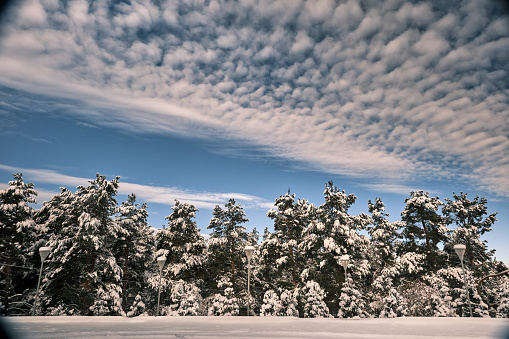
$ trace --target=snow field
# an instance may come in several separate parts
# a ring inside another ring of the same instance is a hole
[[[488,318],[423,318],[409,317],[386,319],[370,319],[354,320],[327,318],[306,319],[290,317],[138,317],[132,318],[99,316],[89,317],[60,317],[11,317],[2,319],[2,324],[7,326],[15,338],[175,338],[296,338],[382,338],[408,339],[469,338],[509,338],[509,320]]]

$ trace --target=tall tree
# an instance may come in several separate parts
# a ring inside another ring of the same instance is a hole
[[[311,264],[309,279],[315,280],[326,292],[326,301],[332,315],[338,311],[338,302],[342,285],[345,280],[344,271],[340,261],[342,255],[349,254],[353,270],[351,274],[355,274],[355,284],[367,285],[366,279],[369,271],[369,263],[366,259],[366,254],[370,239],[360,233],[371,223],[371,219],[367,214],[350,215],[349,210],[357,198],[352,194],[347,194],[335,186],[330,180],[325,186],[324,195],[325,202],[319,207],[317,221],[310,223],[305,232],[304,246],[308,260]]]
[[[274,280],[269,288],[274,289],[280,288],[292,290],[302,285],[301,276],[305,269],[307,261],[302,248],[303,236],[304,230],[312,220],[315,209],[313,205],[304,200],[296,200],[296,195],[289,192],[284,195],[276,199],[275,204],[276,208],[267,212],[267,216],[273,220],[274,226],[274,233],[266,234],[266,238],[262,243],[260,247],[262,264],[268,268],[264,271],[268,273],[272,269],[277,277],[267,277]]]
[[[419,191],[411,193],[410,197],[405,200],[406,205],[404,210],[401,215],[405,225],[402,232],[404,251],[418,253],[426,255],[429,270],[436,270],[445,264],[444,259],[439,246],[447,241],[447,236],[448,230],[443,219],[437,212],[439,208],[444,203],[437,197],[430,197],[428,192]]]
[[[165,271],[169,278],[173,280],[177,280],[181,279],[187,282],[191,282],[201,277],[205,256],[206,245],[203,237],[200,233],[195,220],[197,210],[193,205],[181,202],[176,199],[175,204],[172,208],[173,212],[165,218],[168,222],[168,226],[159,231],[156,236],[156,257],[166,254],[166,267]]]
[[[127,314],[132,306],[128,306],[128,294],[135,297],[134,301],[138,302],[146,298],[142,297],[145,285],[144,276],[146,272],[152,264],[152,255],[154,248],[154,239],[151,228],[148,224],[147,219],[148,218],[147,205],[136,203],[136,196],[132,194],[128,196],[127,201],[122,203],[118,208],[116,222],[119,228],[119,235],[114,247],[114,252],[119,264],[122,269],[122,306],[123,312]]]
[[[69,205],[67,222],[63,225],[59,232],[51,234],[48,244],[52,249],[52,254],[48,263],[48,273],[41,289],[50,313],[79,314],[85,315],[94,314],[108,315],[121,313],[121,280],[122,270],[115,259],[114,248],[121,229],[112,217],[115,213],[116,203],[115,197],[118,189],[118,177],[108,182],[105,177],[97,174],[95,180],[91,181],[89,186],[80,186],[70,202],[69,196],[54,199],[67,199]],[[61,210],[57,208],[54,212],[50,212],[50,218],[61,215]],[[66,191],[60,194],[69,195]]]
[[[34,183],[24,183],[21,173],[16,173],[13,180],[9,182],[9,187],[0,191],[0,258],[2,259],[1,276],[1,281],[3,285],[3,308],[2,312],[5,314],[10,314],[10,300],[13,295],[21,292],[18,288],[24,288],[13,283],[13,276],[23,274],[22,272],[16,272],[13,270],[14,266],[24,266],[27,255],[35,240],[36,232],[36,225],[33,218],[34,214],[34,209],[27,204],[36,202],[34,198],[38,193],[34,190]]]
[[[225,210],[218,206],[213,209],[213,217],[210,221],[208,228],[212,230],[208,243],[209,244],[207,261],[210,274],[216,279],[216,282],[212,282],[213,288],[217,288],[217,281],[226,279],[231,282],[231,288],[237,293],[244,289],[244,281],[246,274],[244,265],[245,261],[244,249],[250,237],[243,224],[248,221],[241,205],[236,203],[235,199],[230,199],[225,205]]]
[[[448,225],[455,226],[451,240],[445,248],[456,258],[452,248],[454,244],[466,244],[465,258],[466,262],[473,268],[484,264],[494,254],[494,250],[488,251],[486,240],[481,240],[481,236],[492,230],[492,227],[496,220],[496,213],[487,215],[487,199],[476,196],[473,200],[469,200],[466,193],[457,194],[453,193],[453,199],[445,199],[446,203],[442,209],[445,219],[445,221]]]

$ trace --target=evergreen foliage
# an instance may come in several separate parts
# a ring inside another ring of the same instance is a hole
[[[241,205],[238,205],[234,199],[230,199],[223,210],[217,205],[213,211],[213,216],[208,227],[212,231],[208,240],[207,264],[210,277],[214,277],[215,280],[209,282],[214,289],[220,288],[215,282],[227,280],[231,284],[230,288],[236,293],[243,291],[247,281],[244,248],[248,243],[251,238],[243,224],[249,221],[246,217]]]
[[[11,301],[20,293],[26,292],[26,290],[34,280],[34,275],[27,277],[26,270],[21,270],[18,268],[26,264],[33,265],[29,261],[31,252],[34,253],[34,244],[36,240],[36,224],[34,221],[34,209],[27,204],[36,202],[34,198],[37,194],[34,188],[34,183],[24,183],[21,173],[16,173],[13,180],[8,183],[9,187],[0,191],[0,256],[2,264],[0,271],[3,288],[3,297],[1,301],[0,310],[1,313],[7,315],[16,313],[15,309],[21,306],[17,305],[11,305]],[[24,308],[22,304],[20,311],[22,312]]]
[[[2,295],[0,309],[4,315],[29,315],[34,304],[40,259],[38,249],[48,245],[52,251],[45,262],[36,313],[46,315],[120,315],[121,316],[155,315],[158,291],[161,291],[161,314],[172,316],[203,315],[239,315],[249,297],[251,308],[263,316],[326,317],[331,315],[343,318],[421,316],[450,317],[470,315],[468,298],[475,317],[509,317],[509,299],[508,266],[494,259],[494,250],[489,250],[483,236],[494,228],[496,213],[487,214],[487,199],[476,197],[470,201],[464,192],[442,202],[426,192],[411,192],[399,221],[390,222],[381,198],[368,201],[369,214],[351,215],[349,211],[357,199],[328,182],[325,187],[323,204],[317,207],[289,192],[276,199],[275,208],[267,213],[274,226],[273,233],[266,228],[260,243],[256,229],[249,233],[243,224],[248,221],[241,205],[231,198],[223,208],[216,206],[209,224],[210,237],[206,243],[195,221],[197,209],[193,205],[176,201],[167,219],[169,224],[155,234],[147,221],[147,204],[137,202],[133,194],[124,202],[117,204],[118,177],[110,181],[100,174],[86,186],[79,186],[74,193],[64,188],[37,210],[33,209],[35,185],[23,183],[22,174],[15,174],[8,187],[0,192],[0,243]],[[245,245],[255,245],[256,249],[251,259],[250,296],[246,295],[248,266],[244,250]],[[464,264],[467,282],[465,287],[462,266],[454,250],[454,244],[466,244]],[[347,281],[339,259],[344,253],[350,256]],[[161,277],[156,258],[163,255],[167,257]]]

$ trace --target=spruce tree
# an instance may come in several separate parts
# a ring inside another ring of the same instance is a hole
[[[491,231],[492,227],[496,220],[496,213],[487,215],[487,199],[476,196],[473,200],[468,200],[466,192],[459,195],[453,194],[453,200],[449,199],[445,199],[446,203],[442,210],[447,224],[455,227],[451,238],[444,248],[450,255],[454,263],[459,262],[459,259],[454,252],[453,248],[455,244],[462,244],[466,245],[466,249],[464,257],[465,264],[476,270],[479,275],[494,273],[482,268],[488,267],[484,265],[494,254],[494,250],[489,251],[487,245],[487,240],[480,240],[484,234]]]
[[[262,265],[266,267],[267,273],[271,271],[272,281],[269,285],[269,288],[282,288],[291,290],[302,286],[301,275],[306,268],[307,262],[302,246],[303,244],[303,232],[312,219],[314,211],[314,206],[305,200],[301,200],[295,201],[295,194],[288,193],[276,199],[275,205],[278,209],[268,211],[267,216],[273,220],[274,226],[274,232],[268,235],[261,244]]]
[[[122,271],[122,290],[121,295],[122,305],[122,309],[125,314],[129,313],[133,314],[141,312],[141,309],[133,312],[131,303],[134,302],[141,307],[142,301],[136,299],[129,301],[127,296],[132,295],[139,299],[143,295],[146,303],[147,297],[145,290],[145,273],[152,264],[152,255],[154,248],[154,239],[151,228],[147,221],[148,215],[146,203],[140,205],[136,201],[136,196],[132,194],[128,196],[127,201],[122,203],[117,209],[117,213],[116,222],[119,228],[119,234],[114,246],[114,252]]]
[[[195,220],[197,210],[193,205],[181,202],[176,200],[170,215],[165,218],[168,220],[168,226],[159,231],[156,235],[156,251],[154,257],[166,256],[166,263],[163,274],[168,281],[167,287],[176,289],[163,294],[162,304],[176,302],[178,294],[183,292],[190,293],[189,298],[199,301],[192,295],[203,277],[204,269],[204,263],[206,252],[206,245],[203,237],[200,233]],[[178,307],[181,307],[179,300],[179,306],[170,305],[172,314],[186,312]]]
[[[218,206],[213,209],[213,217],[210,221],[208,228],[212,231],[208,240],[207,266],[210,275],[216,281],[209,281],[213,289],[221,288],[217,284],[217,280],[228,280],[235,294],[245,291],[245,287],[247,283],[247,269],[244,251],[244,247],[249,244],[250,236],[243,225],[244,223],[249,221],[246,217],[241,205],[236,203],[235,199],[231,199],[225,205],[225,210]]]
[[[369,285],[367,279],[370,268],[370,263],[367,259],[367,250],[370,243],[368,237],[360,233],[372,222],[370,217],[363,213],[356,215],[350,215],[349,210],[356,200],[355,196],[339,189],[331,181],[326,184],[324,192],[324,202],[317,211],[317,221],[309,223],[308,227],[304,230],[305,237],[303,247],[310,263],[309,274],[309,280],[315,280],[326,291],[326,302],[332,314],[337,314],[341,288],[344,281],[344,271],[339,258],[345,254],[349,254],[356,283],[361,284],[365,287]]]
[[[36,240],[37,231],[36,224],[34,220],[34,209],[28,204],[36,202],[34,198],[38,193],[34,190],[34,183],[24,183],[21,173],[16,173],[13,180],[9,182],[9,187],[0,191],[0,256],[2,263],[0,271],[3,288],[2,308],[0,312],[6,315],[13,313],[11,302],[12,297],[25,291],[29,286],[19,282],[26,279],[26,269],[21,270],[16,267],[25,266],[30,252],[35,253],[33,246]],[[25,313],[26,309],[22,309],[17,312]],[[32,279],[27,279],[30,284]]]
[[[90,182],[89,186],[79,186],[71,201],[71,196],[64,190],[58,199],[66,199],[68,203],[67,220],[58,232],[51,234],[47,245],[52,248],[52,254],[47,265],[47,274],[42,284],[41,289],[45,306],[51,314],[59,313],[88,315],[99,314],[117,315],[122,313],[121,304],[121,284],[122,268],[118,265],[114,251],[118,236],[121,232],[121,228],[113,219],[117,203],[115,199],[118,187],[118,177],[108,182],[105,177],[97,174],[96,179]],[[48,220],[52,220],[52,215],[61,216],[61,208],[54,211],[50,211]],[[49,206],[56,204],[51,202]]]
[[[443,244],[447,241],[447,237],[448,229],[444,220],[438,213],[439,206],[444,204],[436,197],[430,197],[428,192],[419,191],[411,193],[410,197],[405,200],[406,205],[404,211],[401,213],[402,219],[405,223],[402,233],[404,250],[406,252],[413,252],[426,255],[428,267],[428,270],[436,270],[446,265],[445,261],[439,246]]]

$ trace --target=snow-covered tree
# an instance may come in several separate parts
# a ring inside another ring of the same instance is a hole
[[[348,194],[334,186],[333,182],[328,182],[325,187],[324,194],[325,202],[319,208],[317,212],[318,216],[317,221],[310,222],[308,226],[304,231],[303,248],[308,259],[308,280],[315,280],[326,292],[326,302],[331,313],[334,314],[338,312],[338,304],[341,289],[344,278],[344,271],[340,261],[342,255],[349,254],[351,262],[351,272],[358,283],[367,283],[367,277],[370,271],[370,264],[367,258],[367,251],[369,244],[369,238],[359,233],[371,223],[371,219],[367,214],[350,215],[348,211],[357,199],[353,194]]]
[[[294,289],[302,285],[300,278],[302,273],[306,267],[307,261],[301,246],[303,237],[303,232],[312,219],[314,211],[314,206],[305,200],[295,200],[295,194],[288,193],[276,199],[275,204],[277,209],[268,211],[266,215],[274,221],[274,232],[268,235],[264,240],[260,246],[261,257],[261,265],[267,267],[267,272],[270,272],[271,277],[266,277],[266,281],[269,281],[269,288],[275,288]]]
[[[299,317],[298,307],[299,289],[290,290],[282,289],[280,294],[281,306],[282,307],[281,311],[282,315],[286,316],[295,317]]]
[[[34,198],[37,194],[32,183],[24,183],[21,173],[16,173],[6,189],[0,190],[0,256],[2,263],[0,271],[3,288],[3,294],[2,303],[0,310],[3,314],[10,314],[10,303],[12,296],[22,292],[29,287],[20,282],[26,277],[27,269],[20,270],[15,267],[25,266],[29,252],[35,253],[33,246],[36,239],[36,224],[34,221],[34,209],[28,204],[36,202]]]
[[[235,199],[231,199],[225,205],[225,210],[218,206],[213,209],[213,217],[210,221],[208,228],[212,230],[208,241],[207,266],[210,277],[216,280],[210,281],[213,289],[219,288],[216,281],[228,280],[231,284],[231,287],[236,295],[245,289],[247,281],[247,270],[245,264],[245,259],[244,248],[248,243],[250,236],[243,224],[248,221],[241,205],[236,203]]]
[[[401,294],[397,290],[395,287],[391,287],[386,295],[382,299],[382,309],[378,316],[381,318],[392,318],[405,316],[407,313],[407,306],[405,301]]]
[[[303,318],[314,318],[329,317],[329,310],[324,300],[325,298],[325,292],[316,281],[307,281],[305,286],[300,289],[300,297],[303,309]]]
[[[341,294],[339,301],[339,305],[338,318],[365,318],[367,315],[365,310],[366,310],[365,300],[360,292],[355,286],[353,279],[350,277],[348,277],[342,287]]]
[[[115,198],[118,187],[118,177],[108,182],[105,177],[97,174],[96,179],[90,182],[90,186],[79,186],[77,192],[71,197],[66,191],[62,192],[60,197],[54,199],[67,201],[66,221],[57,233],[52,233],[47,244],[52,250],[47,266],[47,273],[41,287],[41,299],[50,312],[58,308],[65,308],[63,312],[83,315],[100,314],[116,315],[121,313],[121,282],[122,270],[117,262],[114,250],[116,242],[121,231],[120,227],[113,219],[116,206]],[[61,216],[62,210],[57,209],[49,212],[48,223],[55,217]],[[97,305],[95,300],[104,298],[110,301],[106,305]],[[55,202],[50,202],[47,206],[55,206]]]
[[[187,282],[183,280],[172,281],[170,298],[171,300],[171,304],[168,311],[168,315],[175,316],[196,316],[200,315],[200,309],[202,301],[200,291],[193,282]]]
[[[238,300],[235,296],[235,293],[232,286],[232,283],[227,279],[223,278],[217,282],[218,288],[224,289],[223,294],[217,293],[213,296],[212,301],[212,306],[209,307],[208,312],[208,316],[237,316],[239,313],[239,307]]]
[[[439,206],[444,204],[436,197],[430,197],[428,192],[419,191],[411,193],[410,197],[405,200],[406,205],[404,210],[401,214],[402,219],[405,223],[402,234],[404,242],[404,251],[425,254],[427,258],[428,270],[435,270],[446,264],[443,259],[443,256],[439,246],[447,241],[447,237],[448,229],[443,219],[438,213]]]
[[[459,195],[453,194],[453,200],[445,198],[446,204],[442,209],[446,221],[448,225],[455,226],[451,239],[446,245],[444,249],[450,253],[452,261],[458,263],[459,259],[454,252],[453,246],[456,244],[462,244],[466,245],[465,257],[465,263],[481,275],[491,273],[483,266],[494,254],[494,250],[489,251],[487,247],[487,240],[481,240],[481,236],[492,230],[492,227],[496,220],[496,213],[487,215],[487,199],[476,196],[472,201],[468,199],[466,192]]]
[[[175,204],[172,208],[173,212],[165,218],[168,220],[168,226],[159,231],[156,236],[156,250],[155,257],[166,255],[166,263],[165,274],[173,280],[183,280],[189,283],[200,278],[201,272],[204,262],[206,245],[203,237],[200,233],[195,220],[197,210],[193,205],[180,202],[176,199]]]
[[[267,290],[264,295],[260,313],[260,316],[278,316],[282,315],[282,306],[281,301],[277,293],[273,290]]]
[[[126,315],[127,317],[131,317],[138,316],[146,314],[146,306],[144,302],[143,303],[143,299],[139,294],[135,297],[134,301],[130,307],[129,305],[129,310]]]
[[[499,318],[509,318],[509,278],[504,278],[504,279],[500,285],[498,291],[500,297],[500,301],[496,310],[496,317]]]
[[[128,296],[135,295],[141,298],[142,294],[147,301],[145,289],[145,273],[152,264],[152,255],[154,248],[154,239],[151,228],[148,224],[147,219],[148,218],[147,205],[136,203],[136,196],[132,194],[128,196],[127,201],[122,203],[117,209],[117,213],[116,222],[119,227],[119,234],[114,246],[114,252],[119,264],[122,269],[122,290],[121,295],[123,312],[133,314],[139,313],[141,311],[133,311],[133,305],[129,305]],[[145,304],[136,299],[131,301],[144,307]]]
[[[163,273],[165,279],[169,279],[168,287],[172,289],[161,294],[161,304],[170,306],[168,312],[172,314],[181,314],[187,312],[181,308],[184,306],[177,296],[185,292],[191,297],[190,293],[195,291],[200,284],[203,277],[204,267],[204,263],[206,252],[206,245],[203,237],[200,233],[195,220],[197,209],[191,204],[185,203],[175,200],[175,204],[172,208],[172,213],[165,218],[168,220],[168,226],[160,230],[156,235],[156,251],[154,255],[154,259],[161,256],[166,256],[166,263]],[[193,296],[193,300],[198,302],[201,300]],[[179,305],[173,305],[174,300]],[[191,315],[195,311],[190,311]]]
[[[369,291],[370,307],[373,313],[382,317],[394,317],[404,314],[403,306],[398,303],[403,299],[395,288],[394,283],[399,281],[399,273],[396,266],[397,262],[398,230],[404,224],[400,222],[391,222],[386,218],[390,215],[385,212],[385,206],[381,199],[376,198],[374,204],[368,199],[368,206],[373,222],[372,227],[368,227],[368,232],[371,238],[369,249],[367,253],[370,265],[370,269],[369,280],[372,281]]]

